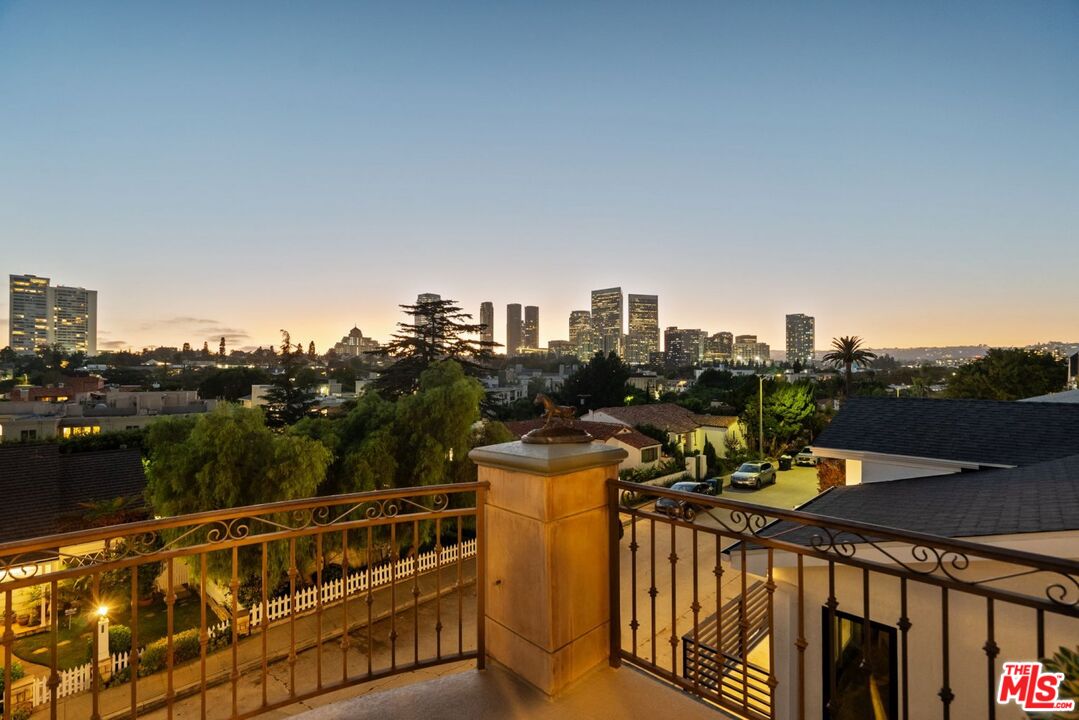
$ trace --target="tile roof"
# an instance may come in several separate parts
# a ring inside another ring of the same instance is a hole
[[[1079,404],[1039,402],[1019,402],[949,399],[887,398],[856,398],[849,399],[813,444],[813,448],[871,452],[902,456],[928,458],[992,465],[1019,466],[1079,454]]]
[[[696,414],[689,410],[673,403],[659,403],[655,404],[600,408],[594,412],[605,414],[631,426],[650,425],[669,432],[680,433],[690,433],[702,424]]]
[[[799,510],[820,515],[953,538],[1079,530],[1079,454],[1067,457],[1015,468],[970,471],[948,475],[866,483],[832,489],[801,506]],[[802,528],[784,535],[784,539],[808,545],[812,536],[818,532],[811,528]],[[763,534],[774,535],[794,527],[793,523],[779,522]]]
[[[638,431],[631,429],[625,432],[617,434],[614,438],[617,442],[624,443],[638,449],[653,447],[661,447],[661,442]]]
[[[12,445],[0,447],[0,496],[5,500],[0,505],[0,543],[42,536],[60,532],[62,519],[80,512],[80,503],[115,499],[119,497],[142,497],[146,483],[139,450],[125,449],[60,454],[56,444]]]

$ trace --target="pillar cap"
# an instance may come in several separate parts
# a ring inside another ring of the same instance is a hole
[[[529,444],[516,441],[472,449],[468,456],[478,465],[542,476],[560,475],[582,470],[619,464],[629,455],[625,450],[599,443],[575,444]]]

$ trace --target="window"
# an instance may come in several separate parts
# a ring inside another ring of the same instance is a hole
[[[654,462],[658,457],[658,448],[654,447],[650,447],[642,450],[641,455],[641,459],[643,463]]]
[[[865,626],[863,618],[839,611],[835,612],[833,625],[827,608],[822,609],[823,651],[823,717],[829,720],[895,720],[898,716],[896,628],[870,621],[870,642],[864,651]],[[833,672],[838,707],[833,715],[827,711],[831,695]],[[864,652],[868,652],[871,671],[867,673],[862,661]]]
[[[62,428],[62,438],[68,438],[78,436],[94,434],[100,434],[100,426],[77,426],[75,427],[66,427]]]
[[[37,439],[37,430],[20,430],[20,441],[29,441]]]

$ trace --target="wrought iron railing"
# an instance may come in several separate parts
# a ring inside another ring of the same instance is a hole
[[[1004,661],[1039,660],[1062,646],[1079,646],[1079,563],[1051,556],[935,536],[620,481],[610,481],[611,542],[619,549],[611,554],[612,662],[627,661],[742,718],[785,718],[996,718],[1002,711],[995,698]],[[632,507],[618,501],[623,493],[686,500],[698,508],[694,522],[657,513],[652,505]]]
[[[198,716],[244,718],[376,678],[445,663],[471,661],[484,665],[482,584],[485,535],[482,510],[486,483],[463,483],[298,500],[180,516],[0,544],[0,604],[2,628],[2,720],[45,711],[52,717],[134,716],[163,707],[170,718],[178,702],[194,703]],[[107,619],[130,628],[129,648],[108,648]],[[88,644],[88,656],[72,667],[61,667],[61,647],[69,659],[71,642]],[[49,668],[47,674],[17,679],[18,660]],[[178,597],[187,594],[188,627],[180,626]],[[68,630],[73,625],[93,633],[89,643]],[[283,674],[283,685],[268,682],[271,670]]]

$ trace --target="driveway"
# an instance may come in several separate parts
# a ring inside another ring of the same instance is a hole
[[[775,484],[768,485],[759,490],[730,487],[728,479],[723,488],[723,498],[787,509],[794,509],[817,495],[817,475],[815,467],[794,466],[791,470],[777,472]]]

